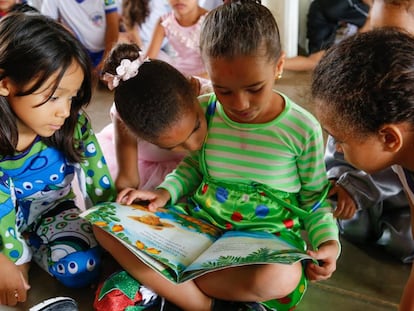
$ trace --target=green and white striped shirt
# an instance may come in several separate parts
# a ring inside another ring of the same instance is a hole
[[[208,173],[213,179],[224,180],[242,183],[260,183],[281,191],[297,194],[300,208],[309,211],[315,203],[319,201],[323,192],[329,184],[324,163],[324,146],[322,132],[320,125],[314,116],[308,111],[294,103],[286,96],[281,94],[285,101],[285,108],[279,116],[270,122],[261,124],[245,124],[237,123],[228,118],[219,102],[210,122],[207,138],[205,142],[205,157]],[[160,187],[168,190],[171,195],[171,202],[175,203],[180,197],[190,194],[195,191],[202,181],[202,173],[200,169],[199,160],[200,153],[196,153],[183,160],[174,172],[168,175]],[[320,208],[305,219],[304,228],[308,233],[314,247],[325,241],[338,239],[337,227],[332,215],[330,202],[323,200]],[[216,100],[215,95],[207,94],[199,98],[201,104],[205,110],[209,103]]]

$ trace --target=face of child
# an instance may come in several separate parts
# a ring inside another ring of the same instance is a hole
[[[375,0],[370,10],[370,23],[372,28],[383,27],[398,27],[404,29],[410,33],[414,34],[414,8],[406,8],[410,4],[405,4],[397,5],[387,4],[382,0]]]
[[[161,148],[177,152],[188,151],[195,151],[200,149],[205,139],[207,132],[207,126],[205,116],[198,101],[194,101],[194,109],[190,109],[182,114],[181,118],[160,136],[157,140],[152,142],[153,143]]]
[[[169,0],[170,7],[171,7],[174,12],[180,15],[185,15],[189,13],[198,7],[198,1],[196,0]]]
[[[12,7],[17,3],[17,0],[0,0],[0,12],[5,12],[3,13],[9,12]]]
[[[49,137],[63,126],[65,119],[69,117],[71,108],[72,100],[77,94],[81,86],[84,76],[82,68],[74,61],[63,76],[57,88],[50,97],[55,81],[59,73],[55,73],[34,93],[24,96],[15,96],[17,90],[12,82],[6,78],[3,81],[3,93],[6,89],[8,93],[7,99],[11,108],[17,116],[17,125],[19,136],[18,150],[21,150],[31,143],[36,136]]]
[[[316,115],[320,122],[322,127],[335,141],[336,150],[344,155],[345,160],[353,166],[370,174],[380,171],[394,164],[394,154],[391,149],[389,149],[384,140],[387,134],[382,132],[369,134],[362,136],[352,130],[352,127],[346,128],[341,127],[342,122],[335,122],[330,111],[323,110],[324,104],[319,104],[316,110]]]
[[[276,63],[270,62],[267,58],[256,56],[239,56],[231,59],[225,58],[213,58],[205,60],[206,69],[210,76],[215,92],[219,101],[222,105],[227,116],[232,120],[239,123],[249,123],[256,124],[268,122],[272,120],[280,113],[283,108],[283,99],[273,91],[274,80],[283,63],[281,60]]]

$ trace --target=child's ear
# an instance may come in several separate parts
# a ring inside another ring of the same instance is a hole
[[[9,89],[9,79],[8,81],[7,77],[2,77],[4,78],[0,78],[0,96],[8,96],[10,92]],[[0,69],[0,77],[4,76],[3,75],[4,70],[2,69]]]
[[[283,71],[285,62],[285,57],[286,57],[284,52],[282,51],[281,55],[277,61],[275,65],[275,78],[278,79],[282,78]]]
[[[396,152],[402,147],[403,143],[403,134],[401,130],[402,130],[399,126],[392,124],[390,125],[384,125],[379,131],[380,138],[384,146],[384,149],[391,152]]]

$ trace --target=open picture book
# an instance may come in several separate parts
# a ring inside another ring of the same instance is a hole
[[[107,232],[116,238],[145,263],[173,282],[178,283],[194,278],[210,271],[227,267],[254,264],[275,263],[290,264],[307,259],[315,261],[312,257],[277,237],[276,235],[264,232],[228,231],[224,232],[208,223],[184,214],[178,213],[170,209],[159,209],[155,212],[150,212],[145,206],[137,205],[128,206],[117,203],[109,202],[100,204],[83,212],[80,216]]]

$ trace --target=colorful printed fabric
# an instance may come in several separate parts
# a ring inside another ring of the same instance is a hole
[[[199,208],[204,210],[200,214],[208,214],[222,227],[241,226],[240,217],[246,220],[243,224],[243,229],[248,229],[249,220],[253,220],[250,225],[251,229],[278,233],[288,220],[287,226],[294,231],[298,230],[299,222],[302,229],[306,230],[313,250],[327,240],[338,240],[338,228],[332,214],[332,208],[326,196],[329,185],[323,160],[324,150],[322,131],[318,122],[310,113],[294,103],[287,97],[281,94],[285,101],[285,109],[278,117],[265,124],[245,124],[237,123],[228,118],[219,102],[212,108],[212,103],[217,101],[215,94],[208,94],[199,98],[209,120],[208,135],[202,150],[185,158],[173,173],[169,174],[159,187],[168,190],[171,196],[171,204],[175,204],[180,198],[196,193]],[[203,183],[211,187],[211,180],[218,182],[235,183],[241,186],[261,185],[269,190],[269,194],[276,193],[289,193],[289,201],[298,208],[289,215],[288,209],[274,209],[265,204],[261,204],[261,200],[270,200],[264,196],[259,196],[247,200],[252,202],[250,209],[244,215],[236,204],[245,203],[246,197],[242,193],[236,196],[230,195],[230,189],[219,188],[208,197],[199,196],[203,189],[198,187]],[[300,220],[296,217],[301,213]],[[268,222],[266,217],[270,217]]]
[[[75,175],[75,169],[78,169],[80,177],[84,182],[82,186],[85,193],[87,201],[94,204],[115,199],[115,192],[112,180],[107,169],[103,156],[89,122],[84,114],[79,114],[78,124],[75,130],[75,139],[79,140],[79,146],[82,150],[84,160],[80,163],[76,164],[68,162],[60,151],[48,146],[38,137],[33,143],[31,147],[23,152],[19,152],[11,156],[0,156],[0,252],[15,262],[21,264],[31,260],[31,251],[21,234],[29,235],[34,232],[45,214],[56,208],[62,203],[74,200],[75,196],[71,184]],[[61,228],[63,233],[66,228]]]

